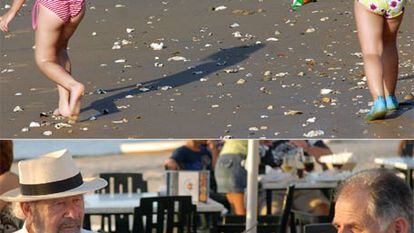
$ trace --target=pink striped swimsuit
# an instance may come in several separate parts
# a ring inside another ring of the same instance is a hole
[[[85,0],[35,0],[35,2],[32,13],[32,25],[33,29],[37,29],[37,19],[39,7],[39,3],[53,12],[65,23],[69,22],[70,19],[76,16],[80,13],[83,8],[85,4]]]

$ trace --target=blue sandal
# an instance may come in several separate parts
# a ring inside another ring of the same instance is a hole
[[[386,100],[386,106],[388,111],[394,111],[398,109],[399,105],[398,101],[395,95],[393,93],[392,95],[388,95],[385,100]]]
[[[367,121],[371,121],[380,119],[384,119],[387,112],[387,107],[386,102],[383,96],[377,96],[379,97],[375,100],[373,105],[369,113],[366,115],[365,120]]]

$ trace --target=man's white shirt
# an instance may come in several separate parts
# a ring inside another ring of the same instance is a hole
[[[24,224],[22,228],[22,229],[19,230],[14,232],[15,233],[28,233],[26,226],[26,224]],[[81,229],[80,233],[96,233],[94,232],[83,229]]]

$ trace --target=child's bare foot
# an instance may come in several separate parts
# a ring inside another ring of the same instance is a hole
[[[78,118],[78,116],[73,115],[69,117],[68,118],[68,122],[66,123],[71,124],[75,124]]]
[[[69,106],[68,100],[61,100],[60,98],[58,108],[56,108],[53,112],[53,116],[59,117],[60,116],[67,117],[71,116],[71,112]]]
[[[79,116],[81,107],[81,102],[80,100],[82,99],[79,99],[78,103],[77,103],[73,113],[69,118],[68,121],[68,123],[72,124],[76,123],[77,120]]]
[[[57,117],[62,116],[59,110],[59,108],[56,108],[52,113],[53,116]]]
[[[69,122],[71,123],[75,123],[79,115],[80,111],[81,101],[81,97],[83,96],[85,87],[80,83],[77,83],[70,91],[70,98],[69,105],[71,112],[70,116],[69,117]]]

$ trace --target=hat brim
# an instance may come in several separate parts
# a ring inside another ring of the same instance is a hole
[[[1,195],[0,199],[7,202],[23,202],[38,201],[43,200],[60,198],[79,195],[94,191],[102,188],[107,185],[107,181],[101,178],[86,178],[83,180],[83,184],[76,188],[63,192],[44,195],[40,195],[32,196],[22,195],[19,188],[14,189],[7,192]]]

